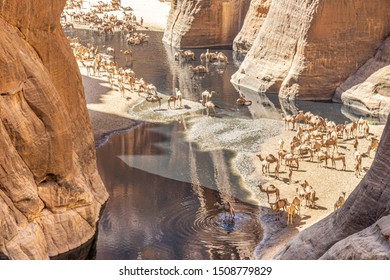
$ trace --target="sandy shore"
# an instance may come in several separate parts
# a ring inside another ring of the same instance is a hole
[[[344,153],[346,157],[346,170],[342,171],[342,162],[336,162],[337,169],[332,168],[331,160],[328,160],[328,167],[320,167],[315,155],[313,163],[308,156],[299,162],[300,166],[298,171],[293,170],[292,180],[292,184],[288,185],[288,170],[282,164],[280,175],[280,180],[275,179],[273,172],[274,168],[272,166],[270,177],[266,177],[262,174],[259,159],[254,156],[253,160],[257,166],[253,176],[260,176],[266,179],[265,185],[273,184],[281,190],[280,198],[287,198],[290,203],[296,195],[296,188],[300,188],[300,184],[305,180],[313,187],[316,192],[316,204],[314,208],[306,207],[301,207],[301,212],[300,216],[295,216],[293,225],[286,225],[287,217],[285,212],[279,221],[275,221],[276,215],[270,210],[264,212],[261,218],[266,226],[265,231],[265,238],[256,250],[256,257],[260,259],[270,259],[293,237],[301,231],[309,227],[334,211],[334,205],[341,193],[346,191],[346,199],[359,183],[373,162],[375,152],[371,151],[371,157],[364,157],[362,162],[363,172],[359,177],[355,177],[354,166],[354,156],[353,139],[346,140],[338,139],[339,152]],[[280,135],[268,139],[262,144],[260,149],[263,156],[267,155],[270,153],[276,155],[279,148],[278,139],[282,139],[288,144],[296,133],[295,131],[282,129]],[[359,139],[358,151],[363,154],[367,151],[369,141],[362,136]],[[379,139],[384,129],[384,125],[371,125],[370,132]],[[267,202],[266,194],[255,189],[264,206],[269,207]],[[275,199],[273,195],[271,199]]]

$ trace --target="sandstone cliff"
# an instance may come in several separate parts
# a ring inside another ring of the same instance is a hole
[[[234,40],[233,45],[233,50],[237,52],[245,54],[249,51],[252,46],[254,41],[256,38],[263,23],[267,16],[272,0],[252,0],[244,22],[242,27],[240,31]]]
[[[262,25],[252,46],[240,68],[232,77],[232,83],[258,91],[276,92],[283,97],[295,97],[308,100],[331,100],[337,87],[360,68],[364,63],[375,55],[376,51],[383,41],[390,33],[390,2],[386,0],[374,0],[370,1],[358,0],[347,0],[342,2],[335,0],[283,0],[281,1],[272,1],[267,16]]]
[[[0,256],[13,259],[46,259],[80,246],[94,236],[101,206],[109,197],[96,170],[94,145],[90,122],[86,108],[83,89],[78,68],[59,23],[59,18],[66,1],[62,0],[49,1],[39,0],[14,1],[0,0],[0,147],[0,221],[1,225],[0,244]]]
[[[390,259],[390,248],[389,244],[390,234],[390,214],[389,210],[390,192],[389,184],[390,180],[390,169],[389,165],[390,153],[390,121],[388,119],[373,163],[369,171],[349,197],[341,208],[309,228],[299,233],[275,258],[282,259]]]
[[[210,47],[231,46],[235,37],[240,30],[251,0],[216,0],[212,1],[208,0],[173,0],[171,4],[171,8],[163,39],[164,42],[174,47],[181,48],[203,48]]]
[[[370,59],[355,73],[337,88],[333,101],[342,103],[361,112],[376,115],[388,115],[390,112],[390,37],[388,37],[381,46],[374,57]]]

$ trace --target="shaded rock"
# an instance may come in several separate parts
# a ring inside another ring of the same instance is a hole
[[[388,37],[381,46],[374,57],[370,59],[355,73],[337,88],[333,101],[342,103],[360,112],[377,116],[380,115],[388,115],[390,112],[390,37]]]
[[[174,47],[181,48],[203,48],[208,47],[231,46],[235,37],[240,30],[251,0],[216,0],[212,1],[202,0],[174,0],[171,4],[171,8],[166,27],[163,39],[164,42]]]
[[[283,97],[295,97],[306,100],[331,100],[336,88],[351,75],[357,71],[364,63],[374,55],[377,49],[390,32],[390,19],[387,12],[390,8],[390,2],[385,0],[364,1],[347,0],[341,5],[339,1],[310,0],[298,1],[284,0],[282,1],[272,1],[266,19],[263,23],[252,46],[240,68],[232,77],[232,82],[257,91],[265,91],[278,93]]]
[[[65,4],[65,0],[49,1],[18,1],[0,0],[0,70],[0,149],[5,152],[0,153],[0,218],[2,230],[0,238],[0,253],[11,259],[44,259],[76,247],[95,234],[99,211],[108,196],[96,168],[96,159],[92,131],[86,107],[80,72],[59,22],[60,15]],[[62,217],[78,215],[89,225],[83,228],[82,235],[78,234],[78,219],[61,224],[65,229],[70,226],[77,232],[64,234],[59,233],[56,228],[42,230],[44,226],[41,220],[43,213],[48,217],[55,217],[57,208],[62,208]],[[61,243],[53,249],[50,240],[56,235],[61,236]]]

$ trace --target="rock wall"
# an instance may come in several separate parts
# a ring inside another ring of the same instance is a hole
[[[347,199],[342,207],[319,222],[301,232],[292,240],[287,245],[275,258],[282,259],[390,259],[390,214],[389,210],[390,192],[389,184],[390,180],[390,121],[388,119],[380,141],[380,144],[373,163],[370,169],[356,188]]]
[[[235,38],[233,44],[233,50],[240,53],[245,54],[249,51],[253,44],[265,19],[266,19],[272,0],[252,0],[248,11],[241,29],[237,36]]]
[[[174,0],[171,4],[171,8],[167,24],[163,38],[163,42],[177,48],[201,48],[212,47],[231,46],[235,37],[239,31],[241,27],[250,4],[250,0]]]
[[[41,0],[30,0],[22,1],[0,0],[0,149],[0,221],[1,225],[0,244],[0,255],[12,259],[45,259],[63,253],[79,246],[91,239],[96,231],[96,225],[102,205],[107,200],[108,196],[96,168],[96,159],[92,131],[86,107],[80,73],[65,36],[59,23],[59,18],[66,1],[60,0],[47,1]]]
[[[390,111],[390,37],[388,37],[381,46],[374,57],[370,59],[356,72],[338,87],[334,96],[333,101],[342,103],[358,111],[375,115],[389,115]]]
[[[232,77],[232,83],[258,91],[278,92],[280,96],[310,100],[331,100],[337,87],[360,68],[364,63],[375,55],[377,49],[390,34],[390,2],[386,0],[374,0],[370,1],[358,0],[346,0],[342,1],[334,0],[283,0],[281,1],[272,1],[267,16],[262,25],[252,46],[240,68]]]

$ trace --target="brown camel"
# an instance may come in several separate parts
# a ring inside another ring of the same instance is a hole
[[[236,100],[236,104],[242,106],[249,106],[253,103],[252,102],[251,100],[248,100],[242,97],[240,97]]]
[[[151,96],[147,96],[146,98],[146,101],[153,103],[154,103],[158,102],[159,106],[160,109],[161,107],[161,100],[162,98],[155,95]]]
[[[207,112],[207,116],[211,115],[210,114],[210,108],[214,113],[214,117],[216,116],[215,105],[213,102],[209,101],[205,102],[202,100],[200,100],[200,101],[206,110]],[[202,113],[203,115],[203,112]]]
[[[345,198],[346,192],[342,192],[342,195],[340,195],[334,206],[334,211],[335,211],[343,205],[345,201]]]
[[[330,158],[331,158],[332,162],[332,167],[336,169],[337,169],[336,166],[336,161],[342,161],[343,165],[342,170],[346,170],[345,155],[338,153],[336,154],[332,154]]]
[[[168,109],[172,109],[170,105],[171,103],[172,101],[173,103],[173,108],[175,109],[176,106],[175,106],[177,98],[176,96],[172,95],[170,97],[169,95],[168,102]]]
[[[276,198],[276,200],[277,202],[280,198],[280,192],[278,188],[271,184],[272,185],[266,186],[264,189],[263,187],[260,183],[258,186],[260,191],[263,192],[265,192],[267,194],[268,202],[270,201],[269,199],[269,195],[271,194],[275,194]]]
[[[300,204],[301,202],[299,198],[297,197],[295,197],[292,203],[288,206],[287,211],[288,216],[287,221],[287,225],[293,223],[293,218],[295,214],[296,209],[297,210],[297,214],[300,215]]]

